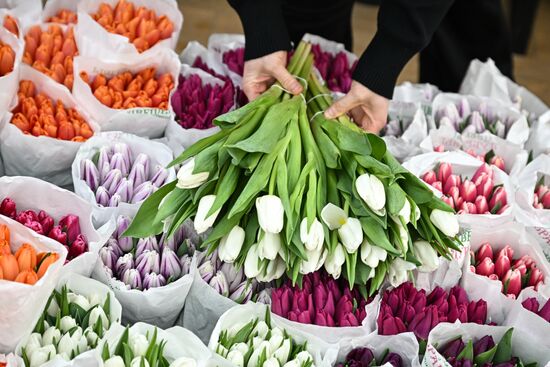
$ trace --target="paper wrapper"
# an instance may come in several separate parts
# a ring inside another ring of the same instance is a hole
[[[414,103],[399,102],[391,101],[388,114],[390,120],[399,120],[403,122],[404,130],[400,136],[395,136],[387,135],[383,137],[388,150],[401,162],[412,156],[419,154],[421,151],[419,144],[427,137],[428,131],[427,121],[423,110]]]
[[[533,205],[535,187],[541,174],[545,177],[545,184],[550,186],[550,155],[540,155],[522,170],[519,176],[517,176],[517,182],[516,201],[518,205],[516,209],[516,219],[528,226],[533,226],[550,227],[550,209],[536,209]]]

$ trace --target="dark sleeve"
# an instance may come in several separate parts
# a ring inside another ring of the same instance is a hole
[[[396,81],[401,71],[408,61],[418,52],[428,45],[433,34],[439,25],[454,0],[382,0],[378,15],[378,29],[371,42],[360,58],[353,74],[353,79],[361,83],[376,93],[391,99]]]
[[[284,19],[280,0],[228,0],[229,4],[235,9],[239,16],[243,27],[246,40],[245,53],[245,60],[254,59],[281,50],[290,50],[290,40]]]

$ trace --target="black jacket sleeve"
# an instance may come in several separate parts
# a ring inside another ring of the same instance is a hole
[[[378,15],[378,29],[370,44],[361,56],[353,75],[353,79],[361,83],[376,93],[388,98],[392,97],[394,86],[401,71],[408,61],[418,52],[428,45],[434,33],[454,0],[382,0]]]
[[[245,60],[254,59],[281,50],[290,50],[290,41],[282,10],[281,0],[228,0],[229,4],[233,7],[238,14],[242,23],[246,40],[245,55]]]

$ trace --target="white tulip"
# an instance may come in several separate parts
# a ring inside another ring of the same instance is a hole
[[[169,367],[196,367],[197,365],[196,361],[192,358],[186,357],[180,357],[175,360],[171,363],[170,363]]]
[[[254,336],[252,339],[252,349],[254,349],[258,348],[261,343],[264,342],[264,338],[258,336]]]
[[[227,263],[233,263],[236,259],[240,253],[245,239],[245,233],[244,229],[237,225],[232,228],[230,232],[223,237],[220,241],[218,249],[218,256],[221,261]]]
[[[98,305],[103,304],[105,300],[104,300],[103,296],[97,293],[92,293],[88,298],[90,308],[95,306]]]
[[[90,308],[90,304],[87,298],[81,295],[69,292],[67,296],[70,303],[72,303],[76,304],[82,308],[86,311]]]
[[[286,269],[286,264],[281,258],[277,256],[275,260],[269,261],[266,268],[264,272],[259,274],[255,279],[262,282],[269,282],[280,278],[284,273]]]
[[[249,250],[246,256],[244,266],[244,271],[247,278],[256,278],[260,274],[261,270],[261,263],[259,259],[258,252],[258,244],[253,244]]]
[[[221,208],[216,211],[210,216],[206,217],[212,206],[216,198],[216,195],[205,195],[200,199],[197,210],[197,213],[194,220],[194,227],[197,233],[201,234],[205,232],[214,225]]]
[[[309,361],[313,361],[313,357],[309,352],[304,350],[305,351],[302,351],[295,356],[295,360],[296,359],[302,363],[300,364],[303,364]]]
[[[113,356],[104,362],[104,367],[125,367],[125,364],[123,359],[119,356]]]
[[[338,229],[338,233],[340,238],[343,245],[346,249],[348,253],[355,253],[361,244],[363,240],[363,232],[360,221],[356,218],[348,218],[345,224],[344,224]]]
[[[415,241],[414,244],[414,249],[416,257],[422,264],[422,266],[418,267],[418,271],[423,272],[431,272],[437,269],[439,265],[438,255],[435,249],[431,246],[429,242],[425,241]]]
[[[290,339],[285,339],[282,344],[278,349],[274,351],[273,356],[273,357],[278,358],[277,359],[281,365],[287,362],[289,355],[291,347],[291,343]]]
[[[436,228],[437,227],[444,234],[449,237],[453,237],[457,235],[459,231],[459,226],[457,218],[455,214],[451,212],[434,209],[430,215],[430,219]]]
[[[38,367],[44,364],[56,355],[56,348],[52,345],[48,345],[34,350],[31,355],[28,355],[30,360],[30,367]]]
[[[275,357],[270,357],[263,363],[262,367],[280,367],[280,365],[278,361]]]
[[[139,357],[134,357],[130,363],[130,367],[148,367],[150,366],[149,363],[145,357],[141,356],[137,356]]]
[[[66,361],[70,361],[71,359],[69,355],[67,353],[63,352],[63,353],[56,354],[60,357]]]
[[[273,326],[271,329],[271,336],[275,335],[279,335],[284,336],[285,332],[280,328],[276,326]]]
[[[55,299],[54,300],[53,298],[48,306],[47,313],[49,316],[56,317],[56,316],[59,311],[59,307]]]
[[[421,215],[421,212],[418,206],[415,206],[415,218],[416,220],[420,219]]]
[[[272,335],[269,340],[270,346],[270,350],[274,351],[278,349],[281,345],[284,340],[284,337],[281,335]]]
[[[312,251],[306,250],[307,261],[302,261],[300,267],[300,274],[308,274],[316,271],[320,269],[323,265],[326,259],[328,253],[326,249],[322,248]]]
[[[408,199],[406,198],[403,206],[400,211],[399,210],[398,216],[402,218],[405,224],[407,224],[410,222],[411,216],[411,206]]]
[[[284,364],[283,367],[301,367],[301,362],[296,359],[293,359]]]
[[[361,249],[360,256],[363,263],[367,265],[372,269],[374,269],[378,266],[379,262],[385,261],[387,257],[387,251],[380,247],[372,245],[366,238],[361,245]]]
[[[45,331],[42,336],[42,341],[44,345],[52,344],[56,345],[59,341],[61,338],[61,334],[60,330],[53,326],[45,330]]]
[[[205,182],[208,178],[209,174],[208,172],[193,173],[195,166],[195,158],[192,158],[182,166],[177,173],[177,177],[178,181],[176,186],[181,189],[186,189],[195,188],[199,186]]]
[[[219,344],[216,347],[216,353],[221,356],[225,358],[228,354],[228,350],[223,345]]]
[[[322,248],[324,243],[325,233],[322,224],[315,217],[309,229],[307,223],[307,218],[305,218],[301,221],[300,228],[300,238],[305,247],[307,251],[314,251]]]
[[[72,354],[73,350],[76,350],[76,345],[73,340],[70,334],[69,333],[65,333],[61,338],[57,347],[58,354],[59,353],[66,353],[70,356]]]
[[[365,173],[361,175],[357,178],[355,182],[355,186],[359,195],[363,200],[372,210],[377,211],[381,210],[385,207],[386,199],[385,190],[383,184],[378,177],[372,174]]]
[[[264,340],[267,335],[269,331],[269,327],[265,321],[259,321],[254,328],[251,334],[254,335],[256,335]]]
[[[275,233],[265,232],[262,237],[258,244],[258,254],[260,259],[264,259],[273,260],[276,258],[279,251],[282,248],[281,237],[279,233]]]
[[[280,198],[274,195],[265,195],[257,198],[255,203],[258,216],[259,225],[264,232],[275,233],[280,233],[283,227],[284,221],[284,209]]]
[[[82,353],[88,350],[89,349],[88,344],[87,337],[84,335],[82,335],[78,341],[77,344],[78,349],[79,353]]]
[[[89,325],[94,326],[99,318],[101,318],[102,326],[105,330],[109,328],[109,320],[102,307],[101,306],[97,306],[90,312],[89,321]]]
[[[271,355],[270,346],[269,342],[268,341],[264,341],[260,343],[260,345],[256,348],[255,348],[249,359],[247,366],[248,367],[263,367],[258,365],[259,358],[265,351],[265,355]]]
[[[402,225],[400,221],[397,222],[398,232],[403,249],[403,253],[406,253],[408,250],[409,237],[409,233],[406,227]],[[401,246],[396,246],[400,249]]]
[[[327,203],[321,212],[321,217],[330,230],[334,230],[339,228],[347,222],[348,217],[344,210],[335,205],[331,203]]]
[[[244,355],[248,352],[249,348],[247,344],[243,342],[239,342],[241,343],[237,343],[231,346],[230,351],[238,350],[239,351]]]
[[[76,321],[70,316],[64,316],[60,321],[60,327],[61,331],[65,333],[71,329],[76,326]]]
[[[415,265],[404,260],[400,258],[395,258],[391,264],[389,268],[388,273],[389,280],[392,286],[396,287],[408,280],[408,271],[415,269],[416,267]]]
[[[328,255],[325,261],[324,266],[328,273],[336,279],[340,277],[342,265],[345,263],[345,254],[343,246],[339,242],[333,252]]]
[[[25,349],[26,355],[30,358],[34,351],[40,349],[42,346],[43,337],[38,333],[32,333],[27,339],[26,343],[25,344]],[[45,344],[43,345],[54,344],[52,343],[47,343],[49,344]]]
[[[227,355],[226,359],[230,362],[239,367],[244,367],[244,355],[238,350],[231,350]]]
[[[141,334],[135,333],[137,334],[130,334],[129,337],[129,342],[128,340],[129,347],[133,353],[133,355],[137,357],[142,356],[144,356],[149,346],[149,342],[146,337],[146,336]]]
[[[99,338],[97,334],[92,330],[91,329],[87,329],[85,333],[85,335],[87,339],[88,344],[92,347],[95,347],[97,344]]]

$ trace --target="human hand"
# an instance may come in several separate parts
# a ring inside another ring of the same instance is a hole
[[[295,95],[301,93],[303,89],[301,85],[286,69],[287,55],[287,51],[276,51],[276,52],[251,60],[244,62],[243,81],[243,90],[250,101],[255,99],[272,85],[276,81],[281,82],[282,87]]]
[[[389,100],[373,92],[369,89],[356,81],[353,81],[349,92],[343,97],[332,104],[325,112],[325,117],[331,119],[336,118],[348,112],[350,113],[355,123],[368,132],[377,133],[386,125],[389,102]]]

